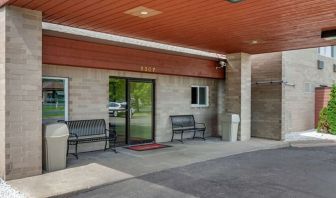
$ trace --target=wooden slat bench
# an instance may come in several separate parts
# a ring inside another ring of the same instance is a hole
[[[64,121],[64,122],[67,126],[69,130],[69,134],[67,154],[68,156],[69,150],[69,146],[71,145],[75,145],[75,153],[71,153],[78,159],[78,151],[77,153],[78,144],[84,143],[88,143],[105,141],[105,145],[104,150],[105,152],[107,149],[107,142],[113,143],[113,149],[115,153],[116,151],[116,142],[117,136],[115,131],[114,130],[110,130],[106,128],[106,124],[104,119],[96,119],[94,120],[84,120]],[[109,132],[109,134],[106,133]]]
[[[172,135],[171,142],[173,142],[174,138],[174,134],[181,134],[181,138],[180,140],[183,144],[183,134],[187,132],[193,132],[193,139],[196,138],[203,138],[201,139],[205,140],[205,135],[206,127],[204,123],[196,123],[193,115],[171,115],[170,117],[172,124]],[[202,133],[202,137],[196,137],[196,133],[198,132]]]

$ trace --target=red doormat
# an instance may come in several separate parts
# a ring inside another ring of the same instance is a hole
[[[169,147],[171,146],[161,144],[153,143],[150,144],[138,145],[126,147],[128,149],[136,151],[144,151],[157,149]]]

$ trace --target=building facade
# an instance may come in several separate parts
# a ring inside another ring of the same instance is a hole
[[[328,15],[333,11],[330,2],[301,3],[298,7],[297,2],[245,1],[186,1],[182,4],[177,0],[162,3],[158,1],[103,1],[95,0],[82,2],[78,0],[50,1],[32,0],[28,1],[0,0],[0,177],[8,180],[42,174],[43,124],[69,120],[104,119],[108,127],[117,131],[119,145],[130,145],[148,142],[165,142],[171,139],[170,115],[193,114],[198,122],[206,122],[208,136],[221,136],[225,115],[229,113],[240,114],[240,125],[238,131],[238,140],[248,140],[253,136],[281,140],[285,131],[302,130],[310,126],[311,117],[301,121],[302,114],[308,113],[313,88],[321,83],[329,84],[327,78],[333,78],[334,73],[325,74],[322,70],[315,71],[317,58],[316,50],[277,53],[251,56],[255,54],[331,45],[336,45],[331,36],[320,37],[326,33],[324,24],[335,24],[335,18]],[[104,148],[100,143],[81,145],[80,152]],[[293,5],[297,9],[283,9]],[[325,48],[321,53],[330,54]],[[256,81],[271,81],[271,84]],[[329,68],[326,60],[324,69]],[[319,82],[322,77],[327,82]],[[323,66],[320,60],[319,69]],[[312,26],[303,24],[317,24]]]
[[[0,8],[1,33],[0,92],[0,128],[0,176],[7,180],[42,174],[42,123],[50,123],[65,120],[105,119],[106,123],[117,130],[120,145],[126,145],[147,142],[166,142],[171,140],[171,130],[170,115],[193,114],[197,121],[205,123],[207,127],[206,136],[217,136],[221,134],[223,118],[226,113],[236,113],[241,115],[241,126],[239,130],[239,139],[244,140],[250,139],[251,111],[251,82],[251,56],[243,53],[230,54],[226,56],[230,63],[225,73],[223,69],[218,67],[218,59],[211,59],[200,56],[195,56],[159,50],[151,50],[137,47],[114,45],[106,41],[74,37],[69,38],[68,35],[56,35],[42,30],[42,13],[37,11],[10,6]],[[98,143],[82,144],[78,151],[90,151],[104,148],[103,144]]]
[[[284,139],[286,133],[303,131],[315,128],[315,88],[327,86],[332,86],[336,81],[336,63],[335,46],[332,47],[316,48],[290,51],[256,55],[252,56],[252,136],[279,140]]]

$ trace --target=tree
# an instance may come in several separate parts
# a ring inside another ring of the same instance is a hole
[[[331,130],[330,129],[328,122],[327,113],[327,107],[326,107],[322,108],[322,109],[319,114],[319,119],[318,124],[317,131],[327,133]]]
[[[151,105],[152,91],[152,84],[150,83],[144,83],[134,82],[136,83],[131,83],[130,90],[131,102],[135,102],[131,105],[134,105],[135,107],[136,112],[140,112],[140,108],[146,106]]]
[[[110,78],[109,85],[109,101],[112,102],[125,102],[126,98],[126,81],[123,79],[114,78]]]
[[[336,135],[336,85],[335,83],[332,87],[330,95],[330,99],[328,103],[326,113],[327,117],[327,121],[329,126],[330,127],[329,132],[335,135]]]

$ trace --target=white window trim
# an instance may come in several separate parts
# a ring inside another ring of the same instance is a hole
[[[64,95],[65,101],[65,115],[64,117],[65,121],[68,121],[69,117],[68,110],[69,99],[68,94],[69,96],[68,91],[68,78],[60,77],[52,77],[44,76],[46,77],[42,77],[42,79],[58,80],[64,80],[64,89],[65,97]]]
[[[191,88],[197,88],[197,104],[191,104],[191,107],[195,107],[199,108],[200,107],[209,107],[209,88],[210,87],[206,86],[192,85]],[[202,105],[204,104],[199,104],[199,88],[202,87],[206,88],[206,104]]]

